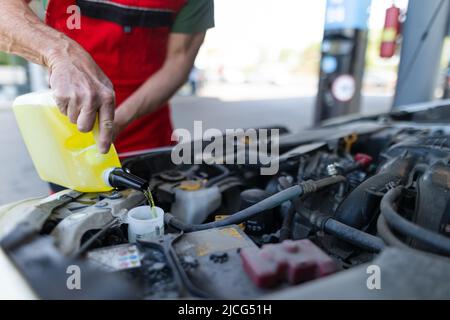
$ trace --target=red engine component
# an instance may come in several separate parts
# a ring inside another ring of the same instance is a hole
[[[382,36],[382,40],[380,50],[380,56],[384,58],[389,58],[394,56],[396,49],[397,43],[397,39],[400,33],[401,28],[400,15],[401,13],[399,8],[394,5],[387,9],[386,14],[385,22]]]
[[[263,288],[273,287],[281,281],[286,279],[290,284],[295,284],[311,280],[325,276],[336,271],[336,266],[335,261],[308,239],[296,241],[287,240],[279,244],[271,244],[263,246],[262,249],[256,248],[243,248],[240,253],[244,269],[256,286]]]
[[[358,164],[364,168],[368,167],[373,161],[373,158],[369,155],[361,153],[357,153],[354,157],[354,159]]]

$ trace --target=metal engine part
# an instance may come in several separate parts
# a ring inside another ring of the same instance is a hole
[[[80,247],[82,238],[85,233],[91,230],[97,230],[102,228],[117,219],[120,221],[127,211],[143,203],[145,199],[144,195],[140,192],[129,190],[100,195],[100,201],[98,194],[87,194],[58,209],[54,213],[54,218],[68,216],[62,219],[52,231],[50,236],[54,237],[56,244],[63,254],[67,255],[74,254]]]

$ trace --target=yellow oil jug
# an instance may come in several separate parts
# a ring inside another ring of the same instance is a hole
[[[60,113],[51,91],[43,91],[27,94],[16,98],[13,104],[13,109],[21,133],[36,169],[41,179],[45,181],[50,182],[81,192],[102,192],[109,191],[116,187],[130,187],[135,189],[144,190],[147,186],[146,181],[130,174],[121,169],[121,162],[113,145],[107,154],[101,154],[97,146],[94,133],[98,128],[97,122],[93,132],[85,133],[78,132],[76,125],[72,124],[66,116]]]

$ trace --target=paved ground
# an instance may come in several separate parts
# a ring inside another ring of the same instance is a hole
[[[180,128],[193,129],[193,120],[202,120],[205,128],[216,128],[220,129],[257,127],[275,125],[284,125],[293,132],[311,125],[313,114],[314,97],[286,98],[238,101],[225,101],[213,98],[178,97],[173,100],[173,120],[176,127]],[[40,180],[35,171],[21,138],[11,110],[7,106],[0,107],[0,205],[29,197],[44,195],[48,192],[46,184]],[[363,113],[373,113],[388,110],[390,105],[390,97],[366,97],[363,102]]]

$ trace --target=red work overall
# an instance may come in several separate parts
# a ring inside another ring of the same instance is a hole
[[[92,57],[113,83],[116,96],[117,107],[142,85],[147,79],[161,68],[166,58],[168,38],[171,25],[176,15],[184,5],[187,0],[50,0],[47,10],[46,17],[47,24],[78,42]],[[143,117],[130,124],[116,139],[115,145],[119,153],[138,151],[171,144],[171,137],[172,129],[169,106],[165,106],[156,112]],[[76,4],[81,10],[81,21],[80,28],[76,29],[67,20],[72,16],[68,8]]]

